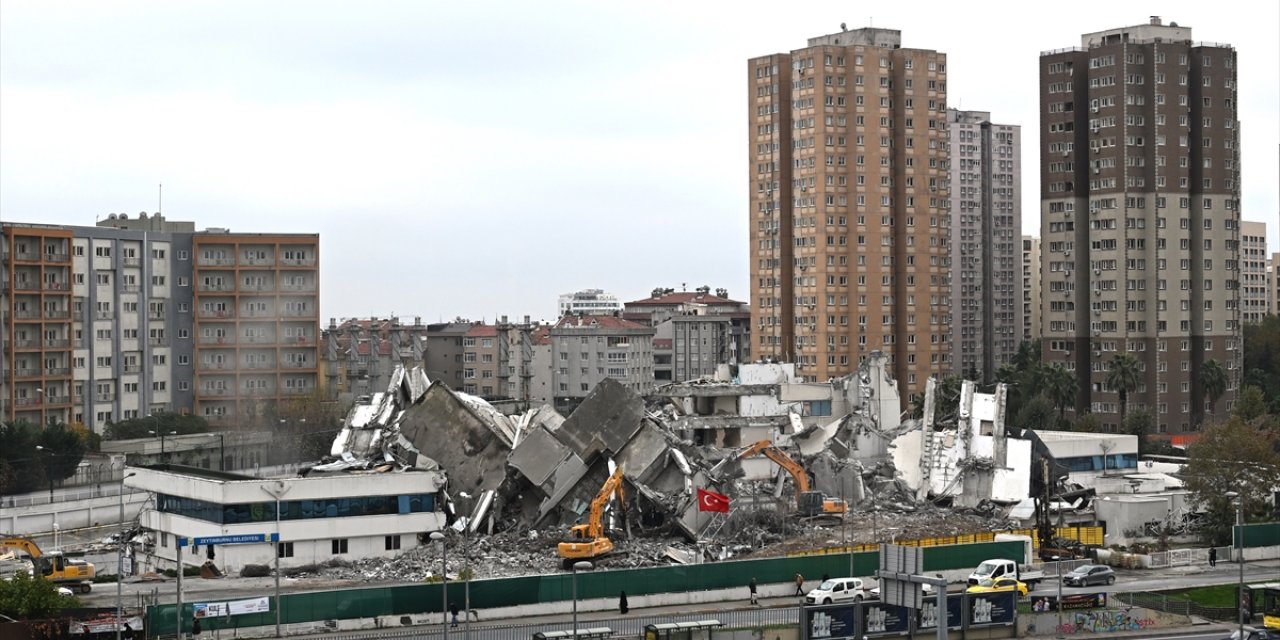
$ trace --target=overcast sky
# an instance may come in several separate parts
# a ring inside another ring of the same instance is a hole
[[[78,2],[5,0],[0,7],[0,219],[88,226],[112,212],[156,212],[161,182],[165,216],[240,232],[315,232],[321,234],[321,317],[420,315],[425,319],[554,318],[558,294],[601,287],[626,300],[645,298],[654,286],[727,288],[734,299],[748,300],[747,219],[748,214],[747,59],[804,47],[808,37],[868,26],[901,29],[904,46],[948,53],[949,106],[991,112],[995,122],[1023,126],[1024,232],[1038,235],[1038,58],[1040,51],[1079,46],[1081,33],[1145,23],[1153,12],[1192,29],[1195,41],[1229,43],[1238,50],[1244,218],[1267,222],[1272,251],[1276,249],[1280,136],[1280,9],[1277,2],[1080,2],[1056,7],[1034,2],[525,2]]]

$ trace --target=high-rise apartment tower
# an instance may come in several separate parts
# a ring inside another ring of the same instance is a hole
[[[951,287],[952,319],[951,366],[968,378],[987,383],[994,381],[996,368],[1012,360],[1023,337],[1020,154],[1020,126],[992,123],[989,112],[948,109],[948,131],[950,139]]]
[[[1083,34],[1080,47],[1041,53],[1041,217],[1044,333],[1042,340],[1044,361],[1073,368],[1081,384],[1077,407],[1098,414],[1105,428],[1117,429],[1120,420],[1119,393],[1106,385],[1109,363],[1116,354],[1129,352],[1139,360],[1141,384],[1128,392],[1129,408],[1145,407],[1155,415],[1158,434],[1197,431],[1207,410],[1201,375],[1211,360],[1227,372],[1227,390],[1215,406],[1220,417],[1231,404],[1241,352],[1238,276],[1240,229],[1239,193],[1240,162],[1236,96],[1236,52],[1229,45],[1193,43],[1190,28],[1152,18],[1148,24]]]
[[[946,56],[938,51],[900,48],[901,31],[868,28],[811,38],[803,49],[748,60],[751,317],[755,357],[796,363],[798,374],[815,381],[852,373],[864,357],[877,349],[891,355],[894,373],[906,394],[922,392],[927,376],[949,371],[948,192],[946,86]]]

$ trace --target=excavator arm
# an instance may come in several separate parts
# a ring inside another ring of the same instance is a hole
[[[796,486],[797,505],[801,511],[827,514],[844,513],[848,506],[841,500],[826,498],[811,491],[811,487],[807,472],[804,468],[770,440],[760,440],[746,448],[733,459],[740,460],[759,454],[765,456],[790,474]]]
[[[575,560],[595,558],[613,552],[613,543],[605,534],[603,522],[603,512],[610,500],[616,495],[621,505],[625,498],[623,486],[623,468],[619,466],[604,483],[590,505],[587,523],[575,525],[570,529],[570,540],[559,543],[558,552],[567,568]]]
[[[7,547],[16,548],[25,551],[32,559],[41,558],[44,554],[36,543],[28,538],[16,537],[0,538],[0,547]]]

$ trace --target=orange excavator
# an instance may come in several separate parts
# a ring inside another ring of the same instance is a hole
[[[791,474],[796,487],[797,503],[798,510],[805,515],[840,514],[847,512],[847,503],[843,500],[825,497],[820,491],[811,490],[810,482],[806,470],[772,442],[766,439],[754,443],[735,456],[730,460],[740,460],[757,455],[763,455]]]
[[[569,568],[577,561],[594,559],[611,553],[615,546],[607,535],[602,521],[605,507],[616,494],[620,507],[625,498],[622,481],[623,468],[619,465],[606,481],[590,505],[588,522],[571,526],[569,540],[559,543],[558,552],[564,567]]]
[[[24,552],[29,556],[37,574],[52,582],[65,585],[82,593],[90,593],[92,586],[92,582],[96,572],[95,565],[81,560],[68,558],[60,553],[45,554],[35,542],[25,537],[0,538],[0,548],[7,547],[18,549]]]

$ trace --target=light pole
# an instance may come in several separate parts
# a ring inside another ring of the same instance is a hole
[[[41,445],[37,445],[36,450],[44,452],[45,460],[44,464],[46,479],[48,484],[50,505],[54,503],[54,495],[53,474],[51,466],[53,456],[52,452]]]
[[[1243,496],[1233,491],[1229,491],[1225,495],[1233,504],[1236,509],[1236,525],[1233,529],[1232,539],[1233,547],[1233,554],[1239,566],[1239,572],[1237,602],[1238,633],[1236,637],[1240,640],[1244,639],[1243,627],[1246,614],[1246,605],[1244,587],[1243,528]]]
[[[275,603],[275,637],[281,637],[281,610],[280,587],[280,559],[283,549],[281,533],[281,497],[290,490],[291,485],[286,485],[282,479],[275,482],[274,490],[265,486],[259,487],[275,499],[275,559],[274,563]]]
[[[447,560],[445,540],[445,535],[439,531],[432,531],[429,537],[431,540],[440,543],[442,566],[441,583],[442,627],[444,640],[448,640],[448,630],[449,626],[447,600]]]
[[[122,477],[119,495],[119,515],[121,527],[117,544],[117,579],[116,636],[117,640],[122,638],[121,621],[123,617],[122,596],[122,584],[124,576],[123,567],[123,550],[126,533],[124,510],[124,481],[136,475],[136,473],[128,473]]]
[[[1057,612],[1057,627],[1061,635],[1062,621],[1062,606],[1063,594],[1062,596],[1063,581],[1061,557],[1056,555],[1051,557],[1057,566],[1058,573],[1057,596],[1056,608]]]
[[[577,593],[577,572],[580,570],[588,571],[592,569],[594,565],[588,561],[577,561],[572,566],[572,589],[573,611],[572,619],[573,629],[572,633],[573,640],[577,640],[578,636],[578,610],[577,606],[578,602]]]
[[[464,605],[463,609],[464,615],[464,638],[470,639],[469,626],[471,616],[469,596],[469,584],[471,575],[469,533],[471,526],[471,517],[474,510],[474,501],[471,495],[465,492],[460,492],[458,496],[467,501],[467,516],[463,523],[464,543]]]

